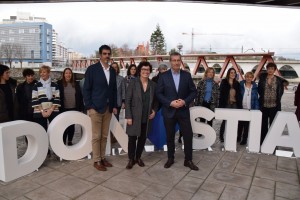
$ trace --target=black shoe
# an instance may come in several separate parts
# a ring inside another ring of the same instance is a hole
[[[203,135],[202,134],[198,134],[198,137],[202,137]]]
[[[135,162],[133,159],[130,159],[126,167],[126,169],[130,169],[134,166]]]
[[[240,142],[240,145],[246,145],[247,143],[247,141],[243,140]]]
[[[192,170],[198,171],[200,169],[191,161],[186,161],[185,159],[184,164],[185,165],[183,166],[188,167]]]
[[[136,159],[136,163],[141,167],[144,167],[145,165],[143,161],[139,158],[140,159]]]
[[[223,143],[224,141],[224,139],[222,138],[220,138],[220,142]]]
[[[178,143],[182,143],[181,137],[178,138]]]
[[[166,163],[165,162],[164,168],[169,168],[173,165],[171,164],[174,164],[174,159],[173,158],[169,158]]]
[[[73,145],[72,141],[68,141],[68,146],[72,146]]]

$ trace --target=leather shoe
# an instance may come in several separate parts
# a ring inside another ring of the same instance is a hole
[[[190,160],[191,161],[186,161],[185,159],[184,164],[184,166],[188,167],[192,170],[198,171],[200,169]]]
[[[102,159],[101,162],[102,165],[106,167],[111,167],[114,166],[105,159]]]
[[[144,167],[145,165],[143,161],[139,158],[140,159],[136,159],[136,163],[141,167]]]
[[[170,168],[173,163],[174,165],[174,159],[170,158],[169,158],[166,163],[165,162],[164,168]]]
[[[94,162],[94,166],[97,170],[102,171],[107,171],[106,167],[104,166],[99,162]]]
[[[182,143],[182,140],[180,136],[178,139],[178,143]]]
[[[135,162],[133,159],[130,159],[126,167],[126,169],[130,169],[134,166]]]
[[[246,145],[247,143],[247,141],[243,140],[240,142],[240,145]]]

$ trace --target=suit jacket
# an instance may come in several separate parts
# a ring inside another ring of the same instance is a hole
[[[130,81],[126,93],[125,108],[126,106],[125,113],[125,118],[128,119],[132,119],[133,124],[131,125],[127,125],[126,132],[129,136],[140,136],[141,133],[142,115],[143,104],[142,99],[142,86],[141,82],[139,78],[137,78]],[[155,93],[156,83],[150,80],[148,80],[148,82],[150,90],[150,98],[148,110],[148,115],[150,115],[152,111],[152,108],[157,114],[158,107],[158,103],[155,97]],[[148,119],[147,124],[147,134],[150,130],[151,126],[151,120]]]
[[[194,100],[196,96],[196,88],[190,73],[182,70],[180,70],[180,77],[178,89],[177,93],[171,70],[168,70],[160,75],[157,86],[156,93],[158,99],[162,105],[162,111],[163,117],[167,118],[171,118],[174,117],[174,116],[177,111],[177,116],[182,117],[189,117],[190,115],[189,110],[189,106]],[[178,99],[182,99],[184,100],[186,105],[183,107],[177,109],[170,106],[170,105],[173,100],[177,100]]]
[[[104,73],[103,68],[100,62],[98,62],[88,67],[85,73],[85,79],[83,89],[83,93],[84,103],[87,110],[92,108],[96,110],[97,112],[101,113],[105,113],[106,107],[109,106],[109,111],[112,112],[113,108],[117,108],[117,97],[116,76],[116,72],[111,66],[109,70],[110,72],[110,79],[108,84]]]

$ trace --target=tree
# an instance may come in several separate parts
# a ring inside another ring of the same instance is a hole
[[[119,57],[118,47],[114,44],[109,44],[109,45],[111,48],[111,56],[114,57]]]
[[[9,62],[10,66],[11,69],[12,62],[15,54],[14,50],[15,48],[15,44],[13,43],[4,43],[3,45],[2,43],[1,50],[3,53],[3,58],[7,60]]]
[[[15,57],[20,61],[21,67],[22,69],[22,65],[24,58],[25,58],[27,49],[26,48],[23,44],[15,44]]]
[[[151,48],[153,56],[154,55],[164,55],[166,54],[165,39],[163,34],[160,28],[159,23],[156,27],[156,30],[151,34],[150,43]]]
[[[176,52],[178,51],[174,48],[170,50],[169,55],[172,53]]]

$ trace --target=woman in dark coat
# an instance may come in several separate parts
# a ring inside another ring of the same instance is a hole
[[[23,76],[25,79],[25,81],[17,86],[16,90],[16,94],[19,106],[19,111],[20,119],[23,120],[29,121],[33,121],[33,117],[32,98],[32,91],[33,87],[37,82],[35,79],[35,74],[33,70],[29,68],[27,68],[23,70]]]
[[[127,120],[127,127],[126,131],[128,135],[128,153],[129,161],[126,167],[127,169],[131,169],[136,162],[141,167],[146,166],[141,159],[141,157],[149,130],[151,127],[151,120],[154,118],[158,108],[158,103],[155,99],[155,90],[156,84],[149,79],[150,74],[152,70],[152,65],[148,62],[140,62],[138,66],[138,70],[140,77],[132,80],[129,84],[126,93],[125,108],[125,117]]]
[[[296,114],[298,121],[300,121],[300,84],[299,82],[297,89],[295,93],[294,105],[297,107],[296,110],[295,114]]]
[[[127,76],[125,78],[126,84],[126,88],[127,88],[131,80],[136,78],[137,76],[137,68],[135,64],[132,64],[128,67],[127,72]]]
[[[76,83],[75,80],[72,70],[69,68],[65,68],[63,72],[62,79],[57,82],[59,89],[60,93],[60,97],[61,103],[60,112],[73,111],[83,111],[83,99],[79,83]],[[73,142],[72,142],[74,134],[75,129],[75,125],[70,125],[65,131],[63,137],[63,142],[69,146],[73,145]],[[68,137],[68,143],[66,140]]]
[[[235,79],[237,74],[235,68],[231,68],[227,71],[226,78],[221,81],[220,87],[220,91],[219,108],[227,108],[238,109],[242,109],[242,100],[239,82]],[[220,141],[224,143],[224,141],[225,121],[223,119],[220,129]]]
[[[15,95],[15,84],[10,84],[12,83],[8,80],[10,79],[10,74],[9,67],[5,65],[0,64],[0,113],[0,123],[12,121],[16,118],[17,110],[17,103]]]

